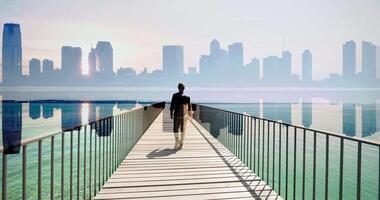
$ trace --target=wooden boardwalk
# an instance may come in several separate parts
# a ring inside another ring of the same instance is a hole
[[[194,120],[187,123],[187,131],[183,150],[173,150],[174,144],[174,136],[172,130],[172,122],[170,119],[168,110],[166,108],[157,118],[127,156],[119,167],[110,178],[94,199],[190,199],[274,199],[282,199],[278,195],[257,176],[253,173],[237,158],[233,155]]]

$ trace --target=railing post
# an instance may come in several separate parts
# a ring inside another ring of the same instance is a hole
[[[94,139],[94,191],[93,196],[95,197],[97,189],[97,179],[96,177],[97,173],[97,169],[96,171],[97,167],[97,142],[98,136],[96,135],[97,129],[97,123],[98,125],[97,121],[95,124]]]
[[[42,140],[39,140],[38,143],[38,199],[42,199],[42,193],[41,195],[42,189],[42,177],[41,179],[42,173]]]
[[[270,136],[270,121],[267,121],[267,165],[266,163],[267,167],[267,173],[266,175],[268,185],[269,183],[269,160],[270,148],[270,144],[269,140]]]
[[[294,148],[293,150],[294,154],[293,171],[293,199],[295,200],[296,198],[296,167],[297,169],[296,161],[296,157],[297,153],[296,155],[297,139],[297,130],[295,126],[294,129]]]
[[[357,198],[355,199],[360,200],[361,198],[361,175],[362,159],[361,155],[362,153],[362,143],[360,142],[358,142],[358,146],[357,163]]]
[[[273,124],[273,133],[272,131],[273,138],[272,145],[273,143],[272,152],[272,187],[274,190],[275,186],[275,143],[276,137],[275,139],[276,134],[275,127],[276,123],[274,121]]]
[[[250,121],[249,126],[250,126],[249,129],[250,138],[249,142],[250,140],[250,146],[249,144],[250,148],[249,153],[250,169],[251,168],[253,172],[255,171],[254,166],[252,163],[252,152],[254,155],[254,151],[252,151],[253,145],[255,144],[252,144],[253,138],[254,137],[253,132],[253,119],[252,117],[248,119],[250,120],[249,123]]]
[[[89,129],[90,127],[90,134],[89,132],[90,138],[90,142],[89,146],[90,144],[89,155],[89,198],[92,199],[92,191],[91,193],[92,185],[92,139],[93,141],[92,137],[92,133],[93,127],[92,129],[93,124],[90,124]]]
[[[50,175],[51,173],[50,186],[50,192],[51,200],[55,199],[54,198],[54,173],[55,169],[54,164],[55,157],[54,156],[54,148],[55,150],[54,145],[55,145],[54,142],[55,138],[53,135],[51,138],[51,161],[50,166],[51,170]]]
[[[253,131],[253,141],[254,139],[253,143],[254,147],[253,145],[253,169],[255,170],[252,170],[256,173],[257,173],[256,164],[256,145],[257,147],[256,140],[256,127],[257,129],[256,122],[256,118],[254,118],[253,121],[254,121],[253,124],[254,122]]]
[[[286,125],[286,156],[285,154],[286,158],[286,162],[285,181],[286,181],[285,186],[285,199],[288,199],[288,149],[289,137],[289,133],[288,129],[289,129],[288,125]]]
[[[326,135],[326,153],[325,160],[326,158],[325,171],[325,199],[328,199],[328,192],[329,188],[328,190],[329,174],[329,135]]]
[[[62,132],[61,147],[61,200],[64,200],[64,193],[65,195],[64,186],[64,139],[65,141],[64,136],[65,132]]]
[[[342,136],[340,139],[340,162],[339,179],[339,200],[342,200],[343,198],[343,161],[344,145],[344,140]]]
[[[26,163],[27,159],[26,154],[27,156],[26,152],[27,152],[26,150],[27,146],[25,144],[22,148],[22,199],[25,200],[27,198],[26,195],[26,176],[27,170]]]
[[[7,171],[8,167],[7,154],[3,153],[2,159],[3,157],[2,164],[2,198],[3,200],[7,200]]]
[[[262,132],[262,179],[265,180],[264,178],[265,172],[264,173],[265,165],[264,167],[265,161],[265,122],[263,119],[262,124],[263,125]]]
[[[257,131],[258,129],[257,134],[258,139],[257,141],[257,145],[258,149],[257,147],[258,152],[257,157],[258,157],[257,162],[257,175],[261,176],[260,169],[260,142],[261,144],[260,135],[261,135],[260,132],[260,121],[262,120],[258,119],[258,127]]]
[[[313,199],[315,199],[316,193],[316,150],[317,146],[315,145],[317,145],[316,138],[316,133],[314,130],[313,134],[314,134],[313,138],[314,136],[313,147],[313,188],[312,192],[313,196]]]
[[[80,146],[81,148],[80,139],[80,129],[78,129],[77,132],[78,136],[77,137],[78,142],[77,140],[77,199],[79,200],[80,196]]]
[[[306,129],[303,129],[303,161],[302,166],[303,164],[302,171],[302,199],[305,199],[305,168],[306,160],[305,162],[306,156]]]
[[[281,184],[282,186],[281,177],[281,170],[282,172],[281,164],[282,162],[281,157],[282,153],[281,149],[282,145],[282,126],[283,125],[279,124],[279,187],[278,194],[281,195]]]
[[[87,178],[86,180],[87,164],[86,166],[87,162],[87,154],[86,150],[87,151],[86,147],[87,139],[87,126],[88,125],[84,126],[84,156],[83,160],[84,162],[84,166],[83,183],[83,199],[86,199],[86,182]]]
[[[73,130],[71,130],[70,133],[70,171],[69,169],[70,173],[69,186],[70,187],[69,190],[70,200],[72,199],[73,193]]]

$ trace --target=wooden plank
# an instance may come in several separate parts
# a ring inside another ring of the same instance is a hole
[[[282,199],[278,195],[257,176],[249,170],[249,168],[230,152],[195,121],[187,123],[187,130],[185,138],[184,147],[182,150],[174,150],[174,136],[172,131],[172,123],[168,116],[168,110],[164,110],[148,129],[114,173],[94,199],[213,199],[255,199],[259,198],[268,199]]]

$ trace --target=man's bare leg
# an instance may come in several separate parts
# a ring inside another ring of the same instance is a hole
[[[181,135],[180,144],[179,148],[182,149],[183,147],[183,143],[185,138],[186,128],[186,124],[187,120],[185,116],[182,126]]]
[[[177,131],[175,134],[174,132],[175,142],[174,149],[178,149],[180,146],[180,139],[179,134]]]

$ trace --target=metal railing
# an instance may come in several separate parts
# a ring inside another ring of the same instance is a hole
[[[343,135],[325,132],[272,120],[200,105],[196,105],[195,119],[226,147],[240,159],[256,174],[281,196],[286,199],[380,199],[380,144],[366,140],[348,137]]]
[[[166,104],[162,102],[109,117],[91,122],[90,123],[70,128],[58,133],[42,135],[24,140],[18,146],[11,145],[10,150],[5,147],[0,148],[2,162],[1,169],[2,173],[1,180],[2,187],[1,194],[3,200],[10,199],[92,199],[115,170],[146,130],[161,112]],[[7,154],[11,151],[17,149],[22,149],[21,153],[17,154]]]

